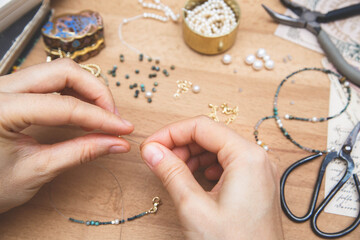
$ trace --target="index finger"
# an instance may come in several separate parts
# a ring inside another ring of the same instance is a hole
[[[66,58],[56,60],[49,63],[45,63],[30,67],[9,75],[4,76],[2,80],[0,80],[0,92],[23,93],[45,93],[58,92],[66,88],[71,88],[82,96],[91,101],[102,108],[114,113],[115,113],[115,104],[110,90],[94,76],[87,71],[81,68],[78,64],[71,60]]]

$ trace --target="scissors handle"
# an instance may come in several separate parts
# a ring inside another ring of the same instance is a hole
[[[332,233],[326,233],[320,230],[317,225],[317,221],[319,216],[322,211],[331,200],[332,198],[336,193],[333,196],[329,197],[330,193],[328,196],[329,200],[328,198],[327,202],[325,198],[324,203],[317,209],[311,222],[311,226],[314,232],[319,236],[323,238],[337,238],[342,237],[348,234],[354,230],[359,226],[360,222],[360,209],[357,217],[351,225],[345,229],[344,230]],[[360,183],[357,175],[353,173],[353,176],[355,184],[359,198],[360,200]],[[345,182],[340,186],[339,190],[341,187]]]
[[[312,155],[302,159],[296,162],[289,167],[284,173],[281,179],[280,184],[280,191],[281,205],[284,212],[290,220],[300,223],[300,222],[304,222],[310,219],[314,212],[319,193],[319,191],[324,173],[320,169],[319,173],[314,189],[311,202],[308,211],[304,216],[300,217],[297,216],[292,213],[288,206],[286,202],[285,195],[285,187],[286,181],[291,172],[301,165],[309,162],[323,155],[322,153],[317,153],[319,154]]]
[[[326,23],[343,19],[358,15],[360,14],[360,2],[359,4],[355,4],[339,9],[334,10],[327,13],[328,14],[320,15],[317,19],[317,21],[321,23]]]
[[[322,30],[320,30],[317,36],[319,42],[321,46],[329,60],[333,63],[337,70],[343,75],[351,82],[358,86],[360,86],[360,71],[356,70],[353,66],[346,62],[346,61],[343,57],[326,32]]]

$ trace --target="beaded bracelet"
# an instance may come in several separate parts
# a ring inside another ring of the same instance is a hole
[[[66,216],[56,207],[52,199],[51,190],[51,184],[50,186],[49,197],[50,203],[57,213],[67,219],[71,222],[81,224],[83,224],[87,226],[92,226],[111,225],[115,225],[124,224],[125,222],[132,221],[147,215],[152,214],[156,214],[158,210],[158,208],[161,203],[161,199],[158,197],[154,197],[152,200],[153,207],[148,210],[128,218],[110,220],[110,221],[85,220],[81,220]],[[115,180],[117,186],[120,192],[122,193],[122,189],[118,180],[114,174],[113,172],[103,166],[94,163],[90,164],[93,165],[102,169],[108,172]],[[137,143],[139,143],[135,141],[130,139],[126,139]]]
[[[125,220],[126,219],[120,219],[122,220],[117,219],[110,221],[106,221],[100,222],[102,221],[89,220],[85,221],[83,220],[79,220],[69,217],[68,219],[72,222],[82,224],[84,224],[88,226],[92,226],[109,225],[116,225],[125,223],[127,221],[132,221],[134,220],[142,217],[149,214],[154,214],[157,212],[159,204],[160,204],[160,199],[159,197],[155,197],[152,201],[153,203],[153,207],[149,210],[136,215],[132,217],[130,217]]]
[[[276,91],[274,99],[273,110],[274,115],[265,117],[261,119],[257,123],[254,128],[254,136],[257,143],[267,151],[269,150],[269,146],[259,140],[258,136],[259,132],[258,130],[261,124],[266,120],[271,119],[275,119],[278,126],[282,133],[288,140],[301,149],[309,152],[318,153],[323,152],[321,153],[326,153],[331,150],[319,150],[306,147],[295,141],[284,127],[279,115],[278,102],[279,95],[281,88],[285,82],[295,75],[302,72],[307,71],[318,71],[322,72],[326,74],[331,74],[337,77],[339,81],[344,87],[347,94],[347,102],[343,109],[338,113],[332,116],[324,117],[319,118],[315,117],[310,118],[298,117],[287,114],[284,117],[285,120],[291,120],[312,122],[314,123],[327,121],[340,116],[344,112],[345,112],[349,105],[351,100],[351,90],[349,86],[349,82],[342,76],[337,73],[327,69],[315,68],[304,68],[292,73],[283,79],[279,85]]]

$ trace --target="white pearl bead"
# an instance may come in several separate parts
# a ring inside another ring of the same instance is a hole
[[[270,56],[269,55],[265,55],[263,58],[263,59],[265,62],[269,60],[270,60]]]
[[[349,87],[350,85],[351,84],[347,81],[345,81],[344,84],[345,87]]]
[[[274,61],[273,60],[269,60],[265,62],[265,65],[266,69],[270,70],[274,69],[275,65]]]
[[[153,94],[152,92],[148,91],[145,93],[145,96],[147,99],[152,98]]]
[[[290,119],[290,115],[288,114],[286,114],[285,117],[285,119],[288,119],[286,120]]]
[[[258,58],[263,58],[266,54],[266,50],[264,48],[260,48],[259,50],[258,48],[257,54],[256,54]]]
[[[262,69],[263,67],[263,62],[260,60],[256,60],[256,62],[255,60],[252,66],[253,68],[254,69],[258,71]]]
[[[314,117],[310,120],[313,122],[317,122],[318,121],[317,117]]]
[[[262,144],[262,141],[257,141],[257,144],[260,145]]]
[[[227,65],[231,63],[232,62],[232,58],[231,55],[227,54],[226,53],[223,57],[222,62]]]
[[[269,149],[270,148],[266,145],[262,147],[265,149],[263,150],[268,151]]]
[[[119,224],[120,222],[120,220],[118,219],[116,219],[114,220],[115,224]]]
[[[200,90],[200,86],[196,85],[193,85],[192,90],[195,94],[199,93],[201,89]]]
[[[250,65],[254,63],[256,59],[254,55],[252,54],[250,55],[249,55],[246,57],[245,62],[246,64]]]

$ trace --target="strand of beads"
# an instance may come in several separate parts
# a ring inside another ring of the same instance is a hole
[[[117,219],[110,221],[105,221],[87,220],[88,221],[73,219],[75,218],[68,218],[69,220],[70,221],[74,223],[84,224],[87,226],[91,226],[110,225],[117,225],[125,223],[127,221],[132,221],[136,219],[140,218],[146,215],[153,214],[155,214],[158,210],[158,206],[160,205],[161,201],[159,197],[155,197],[152,201],[153,203],[153,207],[149,210],[136,215],[132,217],[127,218],[126,220],[124,219],[121,220]]]
[[[222,0],[208,0],[202,4],[197,6],[193,10],[184,9],[186,16],[185,20],[191,29],[196,32],[200,34],[204,35],[208,37],[214,37],[224,35],[230,32],[235,28],[237,24],[235,15],[232,9]]]
[[[315,68],[304,68],[292,73],[283,79],[279,85],[276,91],[274,99],[273,110],[273,116],[264,117],[255,125],[254,130],[254,134],[257,144],[264,148],[265,150],[269,150],[269,147],[261,141],[259,140],[258,136],[259,132],[258,130],[261,124],[266,120],[271,119],[275,119],[278,126],[282,133],[288,140],[301,149],[309,152],[316,153],[327,153],[333,149],[323,150],[319,150],[306,147],[302,145],[292,138],[292,137],[289,133],[284,127],[283,123],[279,115],[278,102],[280,91],[282,87],[290,78],[299,73],[306,71],[317,71],[322,72],[326,74],[331,74],[335,76],[339,79],[340,84],[343,84],[344,90],[347,95],[347,102],[342,110],[336,114],[326,117],[319,117],[321,118],[315,117],[309,118],[293,116],[285,113],[284,120],[290,120],[303,121],[315,123],[327,121],[337,117],[344,113],[348,107],[350,103],[351,99],[351,90],[349,86],[349,83],[346,78],[332,71],[327,69]]]
[[[120,23],[118,33],[120,41],[128,48],[138,54],[141,54],[142,52],[125,41],[122,30],[124,25],[129,23],[130,22],[140,19],[151,19],[156,20],[162,22],[167,22],[171,19],[173,22],[177,22],[179,18],[179,14],[175,14],[173,10],[169,7],[165,5],[159,0],[154,0],[153,3],[149,2],[145,2],[144,0],[138,0],[138,3],[144,8],[150,9],[157,10],[162,12],[163,16],[161,15],[149,12],[143,12],[145,13],[130,18],[126,18]],[[152,58],[146,55],[145,54],[145,58],[150,59]]]

